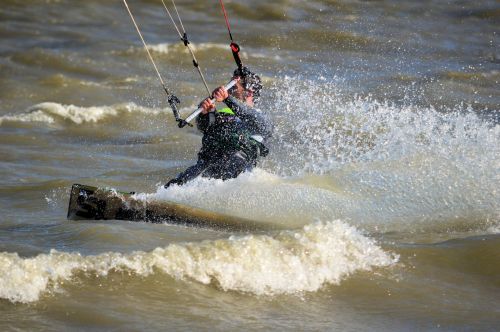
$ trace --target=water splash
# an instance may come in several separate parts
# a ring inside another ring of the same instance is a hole
[[[273,170],[285,175],[309,173],[324,174],[339,168],[348,163],[387,161],[395,160],[420,154],[427,154],[474,163],[490,163],[500,151],[500,126],[482,119],[469,107],[458,106],[453,109],[439,109],[414,105],[407,101],[403,106],[385,101],[381,102],[372,98],[346,95],[335,83],[303,81],[296,78],[287,77],[271,88],[273,103],[264,106],[272,110],[276,121],[275,141],[273,145],[273,152],[270,156]]]
[[[274,101],[272,114],[276,123],[276,130],[269,157],[262,162],[261,168],[230,181],[198,179],[182,187],[160,188],[151,198],[164,199],[236,216],[262,221],[270,221],[290,228],[303,226],[316,218],[327,220],[340,218],[366,230],[388,232],[400,231],[413,232],[484,231],[499,224],[500,178],[500,126],[482,119],[471,110],[460,108],[450,111],[408,104],[403,106],[377,101],[369,97],[345,96],[334,83],[301,81],[296,78],[287,78],[279,84],[287,89],[275,87],[272,98],[263,98]]]
[[[320,179],[321,185],[348,199],[343,204],[350,203],[345,214],[341,213],[336,217],[351,218],[358,224],[369,222],[388,230],[396,230],[404,224],[434,225],[441,229],[451,228],[482,229],[489,225],[499,223],[500,179],[500,125],[480,117],[470,107],[458,106],[452,109],[425,107],[411,104],[408,100],[402,105],[378,101],[369,96],[363,97],[346,94],[331,82],[310,82],[288,77],[272,88],[274,104],[266,106],[275,110],[276,132],[270,156],[262,165],[264,169],[281,176],[305,179],[313,177]],[[335,208],[339,201],[334,198],[331,203]]]

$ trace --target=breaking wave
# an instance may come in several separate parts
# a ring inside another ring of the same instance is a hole
[[[155,115],[165,111],[165,110],[148,108],[137,105],[134,103],[127,103],[110,106],[81,107],[73,105],[67,105],[51,102],[45,102],[33,106],[23,113],[19,114],[0,116],[0,125],[5,122],[40,122],[50,124],[56,123],[62,121],[68,121],[75,124],[91,123],[95,123],[107,118],[118,116],[125,113],[139,113]]]
[[[307,291],[315,291],[327,284],[338,284],[354,272],[393,265],[398,261],[398,257],[381,249],[374,241],[364,236],[353,227],[339,221],[311,223],[298,231],[283,231],[273,235],[260,235],[232,236],[227,239],[194,243],[174,244],[148,252],[139,251],[128,254],[110,252],[92,256],[83,256],[78,253],[66,253],[53,250],[48,254],[41,254],[32,258],[22,258],[16,253],[0,253],[0,298],[6,299],[12,302],[36,302],[44,292],[57,288],[62,282],[70,280],[81,273],[90,276],[106,276],[112,272],[126,271],[141,276],[162,272],[180,280],[190,279],[205,284],[214,284],[226,291],[230,290],[254,293],[260,295],[290,294]]]

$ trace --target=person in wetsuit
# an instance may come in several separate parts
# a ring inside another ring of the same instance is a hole
[[[214,105],[208,97],[199,105],[204,109],[197,119],[197,127],[203,134],[201,150],[198,154],[198,160],[196,164],[190,167],[166,184],[165,189],[173,184],[182,185],[199,176],[225,180],[235,178],[243,172],[252,170],[260,157],[264,157],[269,153],[266,143],[272,134],[273,127],[266,114],[255,108],[254,105],[259,96],[262,86],[260,77],[246,68],[235,70],[233,78],[240,77],[239,82],[228,91],[223,86],[214,90],[212,96],[219,102],[224,102],[227,107],[216,110]]]

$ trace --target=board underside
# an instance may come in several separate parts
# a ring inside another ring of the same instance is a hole
[[[266,223],[257,222],[243,218],[230,216],[177,203],[161,200],[140,200],[134,197],[134,193],[118,192],[113,190],[78,184],[74,184],[71,190],[67,218],[71,220],[121,220],[176,224],[201,227],[218,228],[226,228],[242,230],[270,229],[275,227]]]

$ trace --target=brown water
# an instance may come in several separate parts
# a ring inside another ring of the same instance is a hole
[[[499,35],[499,6],[497,1],[436,1],[228,1],[226,5],[234,37],[242,48],[243,62],[264,77],[265,88],[260,106],[277,124],[270,155],[253,172],[226,182],[203,179],[165,191],[161,185],[194,162],[202,137],[192,128],[178,129],[150,63],[121,1],[2,1],[0,19],[0,330],[7,330],[337,330],[496,330],[500,322],[500,218]],[[245,233],[118,221],[67,221],[65,217],[71,183],[106,186],[174,201],[276,225],[273,229]],[[181,114],[186,117],[205,95],[186,48],[180,42],[159,1],[128,1],[169,87],[181,98]],[[223,17],[217,2],[184,1],[176,3],[211,88],[227,82],[234,67]]]

